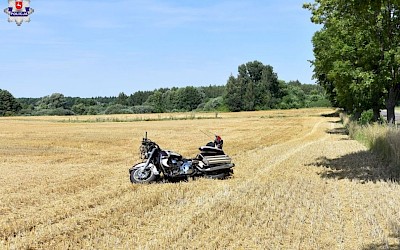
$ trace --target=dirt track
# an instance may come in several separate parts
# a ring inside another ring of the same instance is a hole
[[[381,163],[361,145],[344,135],[337,118],[320,116],[324,111],[298,111],[228,114],[218,122],[226,143],[226,152],[232,155],[236,163],[235,178],[224,181],[200,180],[183,183],[134,186],[127,183],[127,167],[119,167],[131,163],[131,151],[122,139],[135,127],[139,136],[148,123],[67,125],[69,132],[61,133],[66,139],[47,155],[45,148],[54,141],[48,131],[59,131],[60,124],[51,123],[32,129],[40,132],[30,136],[39,143],[31,146],[39,152],[27,150],[28,140],[24,141],[24,136],[15,132],[19,126],[26,128],[26,122],[12,121],[13,126],[0,125],[5,133],[0,135],[6,143],[0,143],[0,153],[7,156],[0,161],[0,169],[4,174],[0,179],[1,186],[0,225],[4,229],[0,236],[1,243],[7,247],[61,248],[66,247],[160,249],[216,249],[398,249],[400,233],[400,188],[398,183],[387,182]],[[187,135],[193,134],[197,126],[215,128],[215,121],[211,120],[162,122],[163,128],[153,137],[173,136],[165,131],[188,130]],[[178,145],[168,145],[170,137],[158,143],[188,155],[193,153],[188,145],[202,141],[182,142]],[[82,133],[86,129],[97,132],[90,138],[81,138],[67,136],[76,133]],[[17,173],[10,168],[31,169],[28,177],[22,172]],[[108,139],[110,126],[114,128],[113,140]],[[30,155],[33,162],[23,158]],[[121,152],[112,155],[118,147]],[[106,151],[99,149],[111,145]]]

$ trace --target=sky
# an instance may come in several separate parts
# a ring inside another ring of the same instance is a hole
[[[122,91],[128,95],[140,90],[153,90],[157,88],[192,86],[225,85],[230,75],[236,76],[238,66],[244,63],[256,60],[272,66],[280,79],[285,81],[298,80],[303,83],[316,83],[312,78],[313,70],[308,60],[313,60],[311,37],[320,27],[310,22],[310,12],[301,8],[304,0],[139,0],[106,0],[88,1],[66,0],[53,1],[45,0],[31,0],[30,6],[35,11],[30,17],[31,21],[20,26],[7,21],[8,16],[2,11],[0,13],[0,51],[2,55],[0,61],[0,89],[6,89],[16,97],[40,97],[56,93],[77,97],[116,96]],[[0,6],[1,10],[8,7],[7,1],[3,0]]]

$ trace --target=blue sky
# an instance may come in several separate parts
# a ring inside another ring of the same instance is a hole
[[[183,1],[173,0],[106,0],[89,1],[65,0],[55,1],[31,0],[30,6],[36,11],[31,15],[31,23],[24,23],[19,27],[14,23],[7,23],[7,15],[0,11],[0,43],[2,54],[0,62],[0,88],[8,90],[16,97],[39,97],[58,92],[68,96],[92,97],[97,96],[112,96],[122,92],[129,94],[139,90],[151,90],[162,87],[201,86],[212,84],[224,85],[231,74],[236,75],[238,66],[249,61],[257,60],[272,66],[280,79],[287,81],[297,79],[304,83],[315,83],[312,79],[312,69],[308,61],[313,59],[311,37],[319,27],[310,22],[310,12],[301,8],[303,0],[239,0],[187,0]],[[6,1],[2,1],[1,10],[8,6]]]

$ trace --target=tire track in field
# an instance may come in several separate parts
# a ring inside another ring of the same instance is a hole
[[[287,145],[294,146],[294,148],[286,152],[282,155],[263,164],[263,159],[258,160],[260,167],[254,172],[252,172],[252,178],[246,179],[242,179],[238,185],[229,186],[229,184],[224,185],[224,188],[211,197],[209,193],[205,196],[198,199],[205,199],[204,205],[199,213],[197,213],[192,217],[205,217],[213,211],[219,209],[220,206],[225,204],[227,207],[231,200],[246,200],[257,179],[262,175],[268,175],[270,171],[279,170],[275,168],[304,150],[310,148],[314,145],[325,141],[332,136],[326,133],[322,138],[305,143],[302,143],[309,137],[315,134],[320,129],[321,125],[324,121],[322,120],[314,125],[310,132],[307,133],[299,138],[293,139],[282,144],[279,144],[264,148],[261,150],[253,150],[247,153],[247,157],[251,154],[261,155],[262,153],[269,154],[283,151]],[[213,228],[211,227],[202,232],[202,235],[213,235]],[[187,231],[190,225],[187,226],[176,235],[181,235]],[[187,220],[192,222],[192,219]],[[281,169],[278,171],[285,171]],[[213,218],[216,220],[219,218]],[[178,238],[174,239],[178,241]]]
[[[279,145],[276,145],[276,147],[266,148],[266,153],[270,150],[274,151],[278,150],[280,151],[282,147],[284,147],[288,145],[293,145],[294,142],[300,142],[301,144],[302,145],[297,146],[281,155],[277,158],[272,160],[273,161],[268,162],[268,166],[270,166],[267,171],[270,171],[275,167],[281,163],[285,161],[294,155],[299,153],[299,152],[312,145],[315,144],[319,143],[328,139],[330,135],[325,135],[321,138],[318,140],[314,140],[310,142],[303,144],[303,141],[306,141],[306,138],[314,134],[320,126],[323,121],[321,121],[314,125],[314,126],[310,132],[305,135],[301,137],[296,139],[292,139],[292,140]],[[260,168],[257,172],[259,172],[265,170]]]
[[[258,139],[261,140],[267,140],[264,138],[273,137],[277,132],[280,136],[280,134],[284,134],[285,131],[290,132],[293,130],[293,126],[290,125],[294,122],[290,120],[283,120],[276,123],[274,123],[274,126],[270,125],[268,128],[272,127],[272,129],[268,130],[268,132],[262,135],[262,137]],[[250,152],[254,150],[258,150],[262,147],[259,146],[255,143],[256,144],[243,146],[242,151],[238,151],[241,153],[230,153],[229,155],[234,158],[239,155],[243,153],[243,151],[248,152]],[[284,138],[280,139],[276,139],[274,138],[273,143],[268,145],[268,142],[267,145],[268,147],[277,144],[281,143],[281,141],[285,141]],[[245,141],[249,139],[245,137],[241,138],[241,139]],[[237,129],[234,130],[230,132],[235,132],[236,135],[237,133]]]
[[[326,140],[330,135],[326,134],[318,140],[314,140],[304,144],[303,141],[307,141],[306,139],[316,133],[318,129],[324,121],[322,119],[312,127],[311,131],[302,136],[298,138],[293,139],[280,144],[276,144],[268,147],[260,148],[249,151],[244,155],[236,158],[245,163],[246,159],[257,159],[257,164],[253,164],[257,168],[256,172],[259,173],[267,170],[263,166],[269,166],[268,171],[272,171],[272,168],[286,160],[295,154],[296,154],[305,148],[313,144]],[[275,156],[279,156],[268,160],[268,156],[274,157]],[[239,165],[240,163],[236,164]]]

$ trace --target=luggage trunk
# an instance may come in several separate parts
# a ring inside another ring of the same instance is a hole
[[[226,169],[229,169],[235,166],[232,162],[232,159],[227,155],[220,149],[212,147],[204,146],[200,148],[200,154],[196,157],[199,161],[198,165],[199,165],[201,171],[205,172],[209,172]]]

